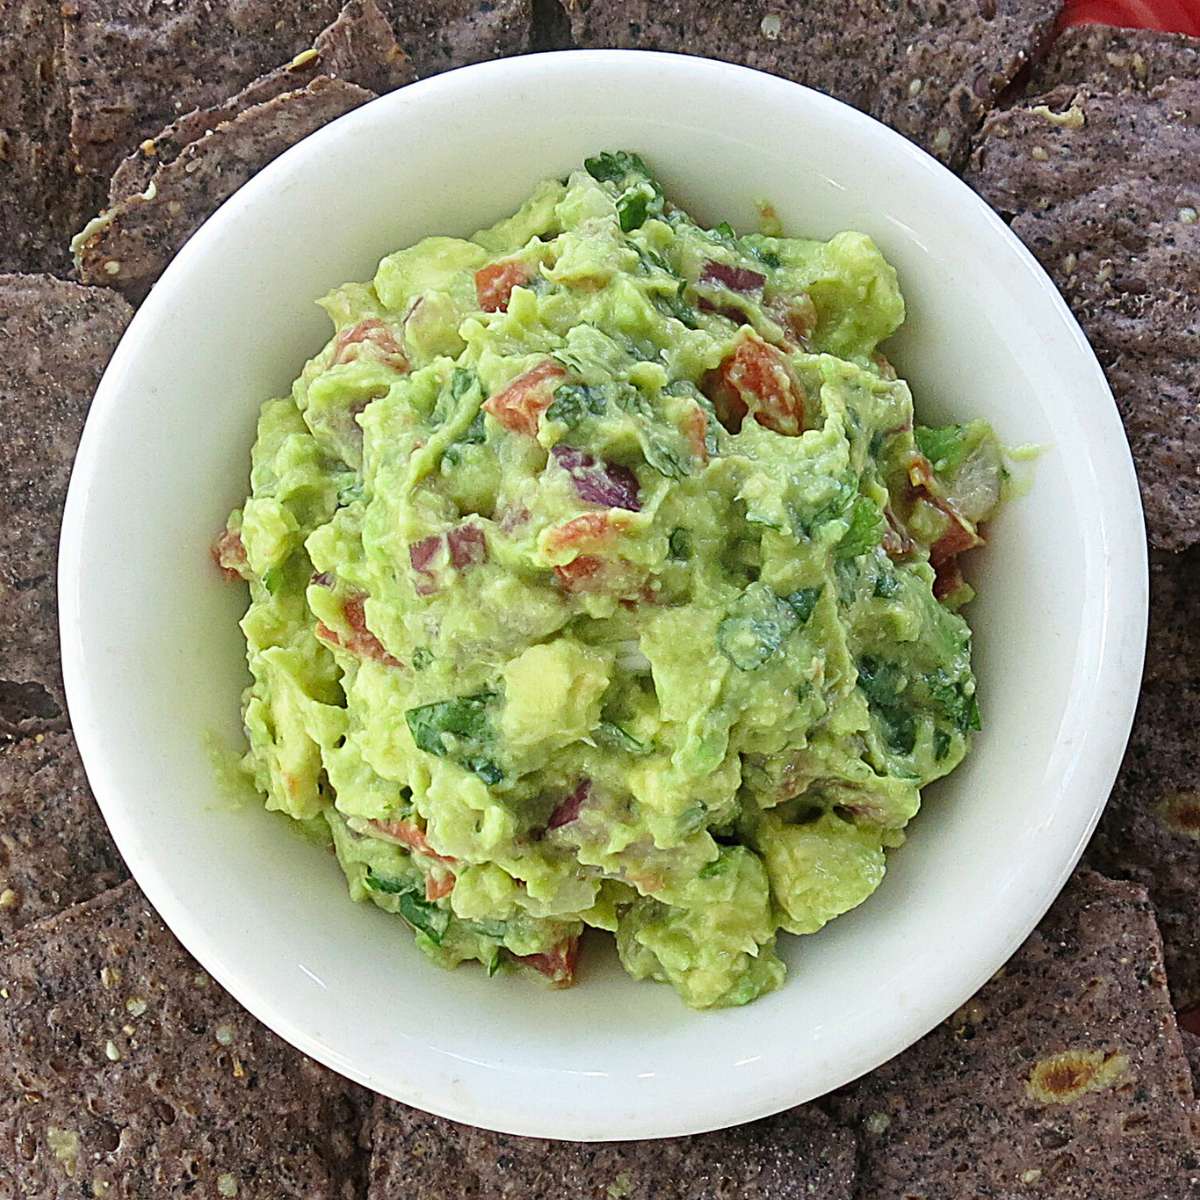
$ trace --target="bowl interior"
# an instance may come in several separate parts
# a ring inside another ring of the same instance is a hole
[[[106,375],[90,417],[71,490],[61,565],[63,641],[71,712],[94,788],[122,851],[149,898],[192,952],[259,1017],[310,1054],[377,1090],[445,1116],[509,1132],[588,1139],[678,1134],[731,1124],[805,1100],[876,1066],[940,1021],[1001,963],[1042,914],[1074,862],[1108,792],[1133,713],[1144,632],[1145,566],[1136,484],[1112,401],[1091,352],[1048,280],[990,212],[942,168],[895,134],[828,98],[753,72],[694,59],[601,51],[518,59],[455,72],[393,94],[337,122],[284,156],[229,202],[188,245],[140,310]],[[434,232],[464,235],[515,208],[541,177],[563,173],[598,148],[638,149],[674,196],[706,220],[753,228],[758,198],[771,200],[788,232],[822,236],[853,228],[872,234],[899,271],[910,318],[888,351],[913,387],[921,419],[988,417],[1008,443],[1040,443],[1032,491],[1006,508],[968,571],[980,594],[971,608],[985,727],[967,764],[935,789],[874,898],[815,937],[783,940],[792,975],[783,989],[746,1009],[698,1015],[684,1009],[669,990],[626,980],[608,949],[590,949],[578,988],[564,994],[469,969],[447,974],[426,965],[400,921],[348,901],[337,865],[253,803],[234,804],[213,770],[212,743],[238,747],[244,591],[218,580],[207,547],[245,491],[249,450],[260,401],[285,391],[328,327],[312,300],[344,279],[369,278],[380,255]]]

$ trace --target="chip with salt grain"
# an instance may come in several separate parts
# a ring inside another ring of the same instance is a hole
[[[673,1200],[850,1200],[855,1194],[855,1138],[811,1105],[736,1128],[687,1138],[595,1144],[558,1142],[509,1136],[459,1125],[379,1098],[374,1109],[369,1200],[436,1200],[469,1195],[484,1200]]]
[[[0,951],[0,1074],[9,1102],[0,1113],[0,1195],[9,1169],[27,1196],[173,1197],[231,1195],[288,1200],[359,1200],[366,1192],[366,1155],[359,1144],[366,1093],[302,1056],[247,1014],[220,987],[195,987],[197,967],[130,882],[21,932]]]
[[[0,482],[0,738],[65,728],[66,719],[59,660],[55,578],[60,522],[69,475],[82,425],[98,381],[131,315],[126,302],[110,290],[88,288],[46,276],[0,274]]]
[[[1104,93],[1088,83],[1066,85],[989,116],[982,128],[965,178],[1003,215],[1044,266],[1074,311],[1107,373],[1137,466],[1149,535],[1154,545],[1174,552],[1200,541],[1200,417],[1194,401],[1200,390],[1200,194],[1193,164],[1200,158],[1200,79],[1175,79],[1141,95]],[[1068,123],[1047,118],[1077,110],[1083,120]]]
[[[971,133],[999,95],[1037,52],[1049,34],[1059,10],[1058,0],[989,0],[948,4],[941,0],[913,0],[904,4],[881,4],[876,0],[818,0],[802,4],[773,5],[751,0],[703,0],[665,4],[649,0],[571,0],[568,4],[576,43],[589,48],[610,46],[685,52],[738,63],[789,78],[828,93],[884,121],[950,164],[962,163]]]
[[[964,1197],[1052,1197],[1056,1200],[1182,1200],[1200,1194],[1200,1159],[1190,1123],[1195,1103],[1191,1076],[1170,1005],[1153,911],[1142,888],[1081,870],[1014,958],[953,1016],[907,1051],[829,1099],[830,1109],[860,1131],[860,1196],[960,1200]]]
[[[89,788],[72,735],[63,731],[0,745],[0,947],[21,928],[103,892],[128,876]]]

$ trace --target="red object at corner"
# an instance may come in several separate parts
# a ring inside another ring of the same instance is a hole
[[[1151,29],[1200,36],[1200,0],[1067,0],[1060,22],[1060,27],[1087,24],[1105,24],[1122,27]]]

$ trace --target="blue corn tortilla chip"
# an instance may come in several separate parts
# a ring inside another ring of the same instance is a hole
[[[1192,1124],[1196,1106],[1191,1077],[1169,1001],[1153,911],[1143,889],[1081,870],[1014,958],[950,1019],[898,1057],[829,1099],[830,1109],[859,1132],[861,1142],[859,1195],[870,1198],[1081,1200],[1130,1196],[1142,1200],[1181,1200],[1200,1195],[1200,1158]]]
[[[1194,164],[1200,157],[1200,80],[1169,79],[1144,95],[1098,91],[1091,84],[1065,85],[986,118],[965,178],[1003,215],[1049,273],[1073,309],[1108,375],[1135,459],[1150,539],[1159,548],[1176,552],[1200,540],[1200,417],[1194,399],[1200,392],[1200,196]]]
[[[581,1144],[515,1137],[462,1126],[379,1098],[375,1105],[368,1200],[440,1200],[469,1196],[477,1200],[760,1200],[854,1200],[855,1138],[847,1130],[838,1128],[813,1105],[740,1127],[688,1138],[619,1143]]]
[[[62,22],[58,5],[47,0],[0,0],[0,272],[65,271],[69,266],[67,243],[71,234],[97,201],[98,182],[78,175],[68,142],[69,122],[66,85],[62,73]]]
[[[987,110],[1048,41],[1061,5],[1058,0],[975,0],[958,3],[930,0],[883,4],[875,0],[829,1],[787,5],[755,0],[564,0],[577,45],[590,48],[607,46],[685,52],[739,63],[789,78],[828,93],[883,120],[948,163],[958,165],[966,156],[970,136]]]
[[[72,146],[85,170],[108,174],[145,139],[192,110],[218,105],[260,76],[301,53],[338,14],[339,0],[206,0],[204,4],[181,0],[67,0],[63,71],[69,88]],[[526,49],[530,25],[530,0],[384,0],[383,10],[420,75]]]
[[[183,147],[175,158],[156,170],[146,191],[121,200],[85,229],[75,243],[75,259],[81,279],[116,288],[135,303],[141,300],[178,249],[223,201],[286,149],[319,128],[372,98],[373,93],[341,80],[319,76],[302,89],[282,93],[242,111],[228,121]]]
[[[75,449],[95,387],[132,313],[124,300],[109,289],[93,289],[42,275],[0,275],[0,482],[0,503],[4,518],[0,525],[0,739],[66,728],[66,717],[59,661],[55,576],[61,515]]]
[[[302,88],[318,76],[341,79],[379,95],[416,80],[415,70],[395,39],[392,27],[374,0],[349,0],[332,24],[319,34],[310,49],[255,80],[233,96],[206,108],[194,109],[148,139],[121,161],[109,186],[108,208],[147,190],[157,170],[175,160],[185,147],[245,110],[287,92]]]
[[[154,1198],[241,1196],[277,1200],[360,1200],[365,1193],[366,1154],[359,1142],[367,1096],[360,1090],[299,1054],[241,1009],[182,949],[131,882],[26,929],[0,950],[0,1079],[8,1101],[0,1113],[0,1196]]]
[[[102,893],[127,878],[127,873],[90,791],[73,737],[66,732],[35,736],[0,746],[0,948],[24,927]]]
[[[1046,55],[1032,70],[1028,86],[1030,94],[1047,91],[1059,86],[1083,83],[1098,91],[1144,93],[1171,78],[1195,78],[1200,76],[1200,40],[1186,35],[1147,29],[1132,29],[1092,24],[1071,27],[1062,31],[1054,41]]]

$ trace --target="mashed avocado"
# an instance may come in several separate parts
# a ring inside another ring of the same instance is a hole
[[[584,927],[611,931],[631,975],[668,982],[694,1007],[743,1004],[782,982],[776,933],[810,934],[872,894],[920,801],[921,788],[958,765],[979,722],[958,554],[974,546],[999,499],[1002,470],[996,441],[985,424],[914,429],[911,393],[877,349],[905,318],[895,273],[868,237],[847,231],[825,242],[702,229],[668,200],[637,155],[605,152],[565,180],[542,183],[518,213],[467,240],[433,236],[383,259],[372,282],[342,286],[323,300],[335,333],[285,396],[262,407],[248,496],[217,546],[220,563],[249,582],[251,603],[243,621],[253,682],[245,694],[246,761],[269,806],[307,825],[325,821],[352,895],[401,916],[435,962],[523,966],[568,984]]]

